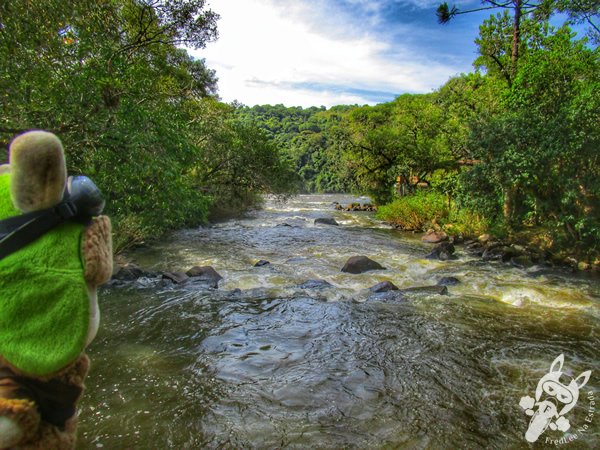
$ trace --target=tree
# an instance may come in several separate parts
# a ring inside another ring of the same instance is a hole
[[[504,31],[510,21],[511,34],[510,41],[510,63],[497,61],[509,86],[516,75],[518,62],[523,47],[522,43],[523,35],[523,20],[528,19],[529,23],[545,23],[554,12],[560,12],[568,14],[571,23],[586,23],[591,37],[595,42],[600,42],[600,30],[596,22],[600,17],[600,2],[595,0],[483,0],[484,7],[462,10],[455,6],[449,7],[446,2],[440,4],[437,9],[436,14],[440,23],[445,24],[458,15],[471,13],[477,11],[503,9],[505,14],[488,19],[487,27]],[[493,56],[496,52],[485,52],[481,55]],[[512,18],[508,20],[508,10],[512,10]]]
[[[431,95],[414,95],[406,94],[399,97],[393,102],[372,107],[367,106],[355,109],[349,113],[339,141],[343,149],[343,159],[354,175],[357,184],[380,204],[391,200],[392,187],[398,175],[408,185],[413,177],[421,181],[427,181],[427,177],[439,168],[447,167],[452,159],[442,128],[443,118],[443,111],[434,101],[435,97]]]
[[[587,251],[597,251],[600,240],[600,214],[597,207],[600,199],[599,171],[600,155],[600,137],[597,125],[600,121],[600,63],[597,53],[586,46],[586,41],[573,41],[573,35],[568,28],[562,28],[542,40],[540,47],[531,52],[520,67],[511,89],[505,96],[505,109],[474,127],[471,143],[473,151],[482,162],[469,173],[467,183],[472,188],[471,195],[480,198],[486,197],[494,210],[495,199],[502,198],[502,192],[512,188],[516,193],[511,204],[504,203],[505,213],[516,226],[519,222],[542,223],[564,232],[571,246]]]

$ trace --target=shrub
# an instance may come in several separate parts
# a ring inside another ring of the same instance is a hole
[[[395,200],[391,203],[380,207],[377,214],[378,218],[398,227],[404,230],[424,230],[435,224],[443,223],[444,219],[448,217],[448,210],[446,198],[444,195],[434,192],[429,192],[421,191],[412,195],[399,198]]]

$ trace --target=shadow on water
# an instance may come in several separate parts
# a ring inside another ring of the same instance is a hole
[[[548,430],[533,447],[523,439],[529,418],[519,406],[520,397],[534,394],[537,381],[546,373],[555,357],[564,352],[566,373],[572,377],[590,368],[594,373],[569,418],[574,427],[584,425],[591,402],[585,395],[598,389],[598,334],[599,288],[597,281],[552,272],[532,280],[531,273],[477,262],[464,255],[455,262],[442,263],[423,260],[424,247],[417,239],[383,228],[368,215],[332,213],[328,204],[334,197],[303,196],[286,206],[270,205],[254,218],[178,233],[168,242],[132,255],[149,268],[186,267],[200,262],[211,264],[226,277],[219,291],[156,287],[151,283],[108,288],[101,292],[102,328],[89,351],[93,364],[81,409],[80,448],[417,448],[493,448],[543,448],[546,436],[557,440],[565,433]],[[442,275],[457,275],[463,283],[452,288],[449,296],[414,296],[388,301],[367,300],[363,289],[386,278],[401,286],[431,284]],[[338,272],[345,258],[358,250],[379,260],[389,270],[354,276]],[[600,436],[600,412],[568,448],[597,448]],[[326,289],[298,289],[299,282],[315,278],[325,279],[334,286]],[[336,217],[341,227],[316,227],[311,221],[325,213]],[[251,262],[264,258],[272,261],[271,267],[253,268]],[[517,298],[521,307],[512,306]]]

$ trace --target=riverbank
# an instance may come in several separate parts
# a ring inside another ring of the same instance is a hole
[[[600,255],[570,244],[565,238],[557,238],[557,233],[541,226],[533,227],[524,225],[517,229],[509,230],[492,224],[482,216],[449,203],[444,196],[431,192],[421,192],[417,194],[400,198],[391,203],[378,208],[377,217],[397,229],[417,233],[435,232],[453,244],[466,244],[467,248],[485,260],[498,260],[523,266],[538,264],[552,267],[557,266],[569,267],[575,270],[600,274]]]

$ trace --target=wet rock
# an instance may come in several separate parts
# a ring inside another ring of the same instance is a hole
[[[162,279],[165,280],[169,280],[176,284],[182,284],[188,281],[190,277],[186,274],[187,273],[176,271],[178,272],[164,272],[162,275]]]
[[[464,237],[460,235],[456,235],[451,237],[450,241],[454,244],[458,245],[464,243]]]
[[[444,285],[435,285],[433,286],[421,286],[403,289],[399,291],[404,294],[413,294],[434,295],[448,295],[448,288]]]
[[[241,296],[242,292],[243,291],[239,288],[234,288],[236,289],[231,290],[226,293],[227,296],[234,297],[238,298],[237,297]]]
[[[487,234],[483,234],[478,237],[478,242],[485,245],[486,244],[492,239],[491,235],[486,233]]]
[[[451,276],[447,276],[449,277],[443,277],[437,282],[437,286],[453,286],[459,284],[460,284],[460,280],[458,278]]]
[[[564,260],[564,264],[565,264],[573,268],[576,268],[578,264],[578,262],[575,258],[571,257],[566,257]]]
[[[400,289],[390,281],[383,281],[369,288],[369,291],[373,293],[378,293],[392,291],[396,291]]]
[[[314,279],[312,280],[308,280],[299,285],[298,284],[298,288],[303,289],[323,289],[333,287],[333,285],[327,281],[326,280],[318,279]]]
[[[187,276],[193,279],[192,281],[195,283],[203,283],[212,288],[217,289],[219,281],[224,278],[211,266],[194,266],[186,272]]]
[[[488,246],[484,251],[481,258],[485,261],[495,261],[493,260],[501,261],[499,260],[505,261],[509,261],[512,257],[517,255],[512,253],[508,247],[500,246]]]
[[[441,242],[435,246],[431,252],[426,256],[426,259],[438,259],[444,261],[456,258],[453,255],[455,251],[454,245],[450,242]]]
[[[133,281],[138,279],[142,277],[155,277],[156,273],[145,271],[135,264],[131,263],[128,263],[123,266],[117,269],[116,273],[113,275],[112,279],[122,281]]]
[[[534,264],[530,257],[526,255],[521,255],[523,256],[519,256],[511,258],[510,261],[511,265],[523,269],[525,269],[533,266]]]
[[[339,225],[335,219],[331,218],[318,218],[314,220],[314,221],[315,226],[317,224],[332,225],[337,226]]]
[[[256,264],[255,262],[254,267],[260,267],[272,264],[269,261],[260,259]]]
[[[378,263],[365,256],[351,256],[346,262],[344,266],[341,270],[343,272],[355,274],[358,274],[374,270],[385,270],[385,268]]]
[[[401,291],[397,290],[390,290],[388,291],[372,293],[367,299],[367,301],[395,302],[407,300],[405,296]]]
[[[291,227],[289,228],[293,227],[293,226],[285,222],[284,223],[280,223],[275,226],[278,227]]]
[[[427,243],[440,243],[440,242],[448,240],[448,236],[445,232],[441,231],[429,230],[426,234],[422,236],[421,241]]]

